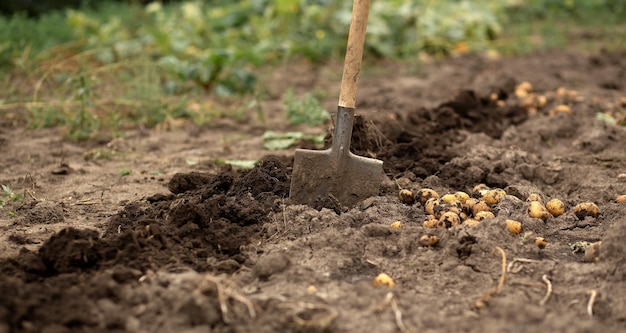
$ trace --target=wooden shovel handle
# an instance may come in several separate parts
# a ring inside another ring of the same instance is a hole
[[[363,53],[366,31],[368,16],[370,5],[370,0],[354,0],[351,22],[349,31],[347,47],[338,106],[350,108],[355,108],[356,103],[357,85],[359,76]]]

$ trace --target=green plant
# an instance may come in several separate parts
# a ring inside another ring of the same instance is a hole
[[[0,208],[2,208],[7,205],[21,200],[23,199],[23,195],[19,193],[15,193],[11,190],[9,186],[2,184],[4,185],[1,185],[2,190],[2,194],[0,196]]]
[[[303,124],[311,126],[317,126],[322,124],[330,118],[330,114],[326,110],[312,93],[307,93],[301,98],[297,98],[294,94],[293,90],[289,89],[286,93],[283,102],[286,112],[286,117],[290,123],[296,125]]]

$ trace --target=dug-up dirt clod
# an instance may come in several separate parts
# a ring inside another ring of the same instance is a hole
[[[584,202],[577,204],[574,208],[574,212],[576,216],[579,220],[584,220],[585,217],[590,216],[594,218],[597,218],[599,214],[599,209],[597,205],[595,203],[591,202]]]
[[[380,273],[379,275],[374,278],[373,283],[374,287],[386,287],[391,288],[395,287],[395,283],[392,278],[388,275],[384,273]]]
[[[598,262],[600,259],[600,254],[602,242],[598,241],[591,244],[586,248],[584,256],[586,262]]]

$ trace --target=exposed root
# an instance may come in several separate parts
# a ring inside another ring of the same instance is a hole
[[[331,324],[338,316],[338,312],[327,305],[301,302],[290,302],[281,304],[280,303],[279,307],[290,310],[293,322],[298,326],[304,328],[316,328],[324,330],[328,328]]]
[[[403,322],[402,318],[402,314],[398,307],[397,303],[391,292],[387,295],[391,294],[392,296],[391,303],[390,303],[392,311],[393,311],[396,323],[401,332],[409,332],[409,331]]]
[[[542,300],[541,300],[539,304],[542,306],[544,306],[548,300],[551,295],[552,291],[552,284],[550,280],[548,278],[546,274],[545,273],[542,277],[542,280],[546,283],[547,289],[546,293]]]
[[[495,249],[499,251],[501,255],[502,259],[502,264],[501,275],[497,287],[488,290],[483,294],[479,300],[475,302],[474,306],[479,309],[486,307],[489,300],[493,295],[500,293],[504,285],[506,279],[507,265],[506,254],[502,248],[496,246]]]
[[[587,305],[587,311],[588,315],[592,317],[593,315],[593,307],[595,300],[597,296],[597,292],[596,290],[592,290],[588,293],[590,293],[590,298]]]
[[[256,318],[256,312],[251,301],[245,297],[234,288],[229,286],[216,277],[205,275],[202,281],[196,291],[203,293],[212,289],[210,283],[214,286],[217,293],[222,319],[224,323],[229,324],[235,320],[231,316],[229,306],[229,300],[233,300],[242,304],[246,307],[249,318]]]
[[[530,259],[522,258],[514,258],[507,266],[507,272],[516,273],[518,273],[524,267],[520,264],[516,265],[514,264],[521,263],[528,263],[539,262],[539,260]],[[517,266],[516,269],[512,267]]]

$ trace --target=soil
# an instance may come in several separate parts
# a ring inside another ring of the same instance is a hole
[[[598,112],[624,112],[626,53],[605,53],[590,55],[555,51],[494,60],[471,54],[428,64],[414,70],[406,65],[388,63],[366,68],[361,79],[352,148],[356,154],[382,159],[386,175],[378,195],[346,208],[331,197],[320,198],[310,207],[291,202],[288,197],[294,150],[266,151],[260,138],[265,130],[319,132],[331,127],[306,128],[287,124],[279,99],[285,89],[338,91],[340,67],[297,64],[276,69],[264,76],[267,98],[263,105],[265,120],[250,116],[239,120],[223,119],[205,128],[175,122],[156,130],[129,130],[124,137],[75,142],[64,138],[56,129],[32,130],[2,124],[0,182],[25,197],[5,205],[0,220],[0,332],[462,332],[623,332],[626,327],[626,203],[616,203],[616,197],[626,193],[626,128],[595,119]],[[430,188],[441,194],[463,191],[472,195],[476,184],[504,189],[509,195],[490,208],[496,217],[474,225],[427,228],[423,203],[400,203],[398,190]],[[526,198],[533,192],[545,199],[560,198],[566,205],[566,214],[544,220],[528,217]],[[531,83],[535,94],[547,97],[545,107],[533,107],[514,90],[523,80]],[[587,200],[598,205],[600,215],[578,218],[573,207]],[[260,160],[252,170],[236,168],[219,160]],[[508,219],[521,221],[523,231],[513,236],[505,227]],[[373,281],[381,272],[393,279],[393,287]],[[569,105],[571,113],[549,113],[558,104]],[[545,249],[535,245],[536,236],[545,238]],[[332,111],[335,93],[323,103]],[[561,87],[578,92],[578,96],[556,91]],[[400,220],[401,228],[389,227]]]

